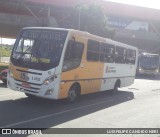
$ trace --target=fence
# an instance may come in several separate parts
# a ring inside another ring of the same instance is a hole
[[[0,57],[0,62],[3,63],[7,63],[8,65],[10,58],[11,57]]]

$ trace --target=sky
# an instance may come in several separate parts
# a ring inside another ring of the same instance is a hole
[[[120,3],[122,3],[130,5],[134,5],[142,7],[146,7],[156,9],[160,9],[160,0],[105,0],[108,1]]]
[[[2,40],[0,37],[0,44],[4,44],[13,45],[15,41],[15,39],[2,38]]]

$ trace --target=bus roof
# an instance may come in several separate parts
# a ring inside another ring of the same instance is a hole
[[[61,28],[47,27],[25,27],[24,29],[23,27],[23,31],[25,29],[43,29],[58,30],[63,30],[71,32],[75,33],[73,32],[76,32],[78,34],[83,34],[84,36],[88,36],[102,40],[100,41],[103,42],[117,46],[122,46],[120,47],[128,48],[126,47],[131,48],[137,50],[138,50],[138,48],[130,45],[127,45],[127,44],[112,40],[112,39],[101,37],[90,33],[85,31],[83,31],[72,29]]]
[[[60,28],[48,27],[25,27],[21,29],[24,29],[22,30],[27,29],[44,29],[57,30],[64,30],[68,31],[72,29]]]
[[[159,54],[146,53],[142,53],[140,54],[144,56],[147,55],[145,56],[150,55],[155,56],[159,56]]]

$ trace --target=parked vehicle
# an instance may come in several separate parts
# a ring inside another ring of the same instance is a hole
[[[0,80],[4,81],[3,82],[3,83],[7,83],[7,77],[8,69],[4,69],[6,70],[2,70],[0,74]]]
[[[142,52],[139,56],[139,59],[137,67],[137,74],[143,74],[157,76],[155,75],[159,74],[159,67],[160,59],[159,54],[143,53]]]

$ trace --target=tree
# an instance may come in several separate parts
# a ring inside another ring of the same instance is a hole
[[[105,13],[104,12],[103,8],[95,3],[93,3],[89,5],[85,5],[84,3],[81,3],[76,6],[76,11],[77,11],[74,17],[74,24],[76,23],[78,24],[77,28],[80,28],[80,30],[89,32],[90,33],[100,36],[105,37],[113,38],[115,34],[115,30],[112,29],[108,27],[107,22],[107,18]]]

